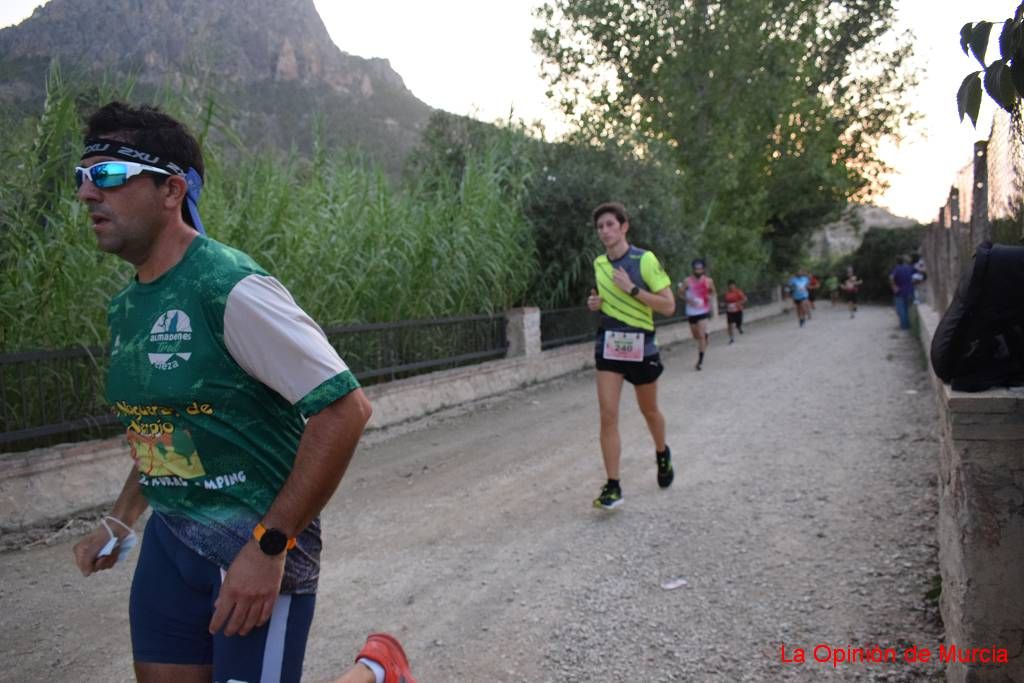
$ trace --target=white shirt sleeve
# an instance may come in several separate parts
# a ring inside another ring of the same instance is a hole
[[[348,369],[319,326],[299,307],[285,287],[272,276],[250,275],[237,283],[228,296],[224,313],[224,340],[228,351],[239,365],[249,374],[278,393],[294,405],[323,383]]]

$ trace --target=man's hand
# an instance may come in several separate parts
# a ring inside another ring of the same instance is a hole
[[[601,310],[602,300],[596,289],[591,289],[591,292],[587,300],[587,306],[590,311],[595,312]]]
[[[624,268],[620,267],[615,269],[613,276],[613,280],[618,287],[625,292],[630,292],[635,285]]]
[[[223,628],[224,636],[247,635],[252,629],[262,626],[269,620],[280,590],[287,551],[275,556],[268,556],[261,551],[255,542],[246,543],[229,567],[224,578],[209,627],[209,632],[213,635]]]
[[[116,564],[120,550],[117,546],[111,554],[103,557],[97,557],[97,555],[109,541],[110,537],[106,529],[101,525],[77,543],[73,549],[74,560],[82,575],[87,577],[95,572],[110,569]]]
[[[114,534],[119,540],[123,540],[129,533],[130,529],[148,507],[148,503],[141,492],[137,467],[133,465],[118,497],[110,513],[110,518],[121,520],[126,526],[116,524],[110,525],[110,532],[101,524],[92,532],[77,543],[73,549],[73,555],[76,566],[86,577],[97,571],[107,570],[114,566],[121,551],[119,544],[110,555],[97,559],[98,554],[110,540],[110,533]]]

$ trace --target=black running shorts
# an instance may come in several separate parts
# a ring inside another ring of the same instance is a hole
[[[738,325],[743,325],[743,311],[737,311],[735,312],[727,312],[727,322],[731,324]]]
[[[645,357],[641,362],[635,362],[615,360],[606,360],[599,354],[595,355],[596,370],[611,372],[623,375],[625,380],[634,385],[641,385],[653,383],[658,379],[664,370],[659,352]]]
[[[689,324],[693,325],[697,324],[702,320],[706,320],[710,318],[710,313],[705,313],[701,314],[688,316],[688,320]]]

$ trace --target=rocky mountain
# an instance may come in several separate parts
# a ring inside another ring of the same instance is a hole
[[[384,59],[366,59],[343,52],[332,41],[311,0],[51,0],[21,24],[0,30],[0,102],[10,107],[37,108],[42,100],[47,65],[54,56],[76,78],[102,78],[106,74],[135,74],[142,94],[166,87],[196,89],[213,95],[243,139],[264,141],[284,148],[309,145],[315,119],[321,117],[326,141],[360,146],[386,162],[392,162],[414,145],[433,110],[407,90],[401,78]]]
[[[877,206],[853,204],[848,207],[840,220],[823,226],[814,233],[810,250],[811,257],[815,259],[833,258],[852,253],[860,246],[864,234],[871,228],[908,228],[918,225],[917,221],[896,215],[883,208]]]

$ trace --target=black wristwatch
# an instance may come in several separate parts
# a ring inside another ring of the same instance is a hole
[[[289,539],[285,533],[275,528],[265,528],[262,523],[258,523],[253,531],[253,536],[263,553],[270,556],[275,556],[286,550],[290,550],[295,547],[297,541],[293,538]]]
[[[630,291],[629,294],[634,297],[637,296],[640,291],[640,289],[638,285],[634,285]]]

